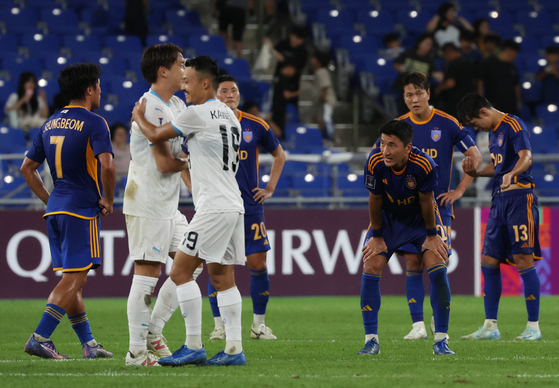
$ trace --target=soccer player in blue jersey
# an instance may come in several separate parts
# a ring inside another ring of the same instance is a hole
[[[245,208],[245,250],[251,275],[251,281],[250,290],[253,303],[253,323],[251,327],[251,337],[255,339],[273,339],[277,338],[265,324],[265,315],[270,293],[270,284],[266,264],[266,256],[271,247],[267,238],[262,204],[267,199],[272,197],[285,162],[285,154],[281,145],[268,124],[260,118],[239,110],[240,94],[236,79],[230,75],[223,75],[218,78],[219,85],[217,93],[217,98],[232,109],[241,125],[240,164],[236,179],[239,185]],[[258,156],[260,146],[274,156],[269,180],[265,188],[259,188]],[[208,293],[215,323],[215,329],[210,335],[210,339],[225,339],[224,328],[217,304],[216,291],[211,282],[208,282]]]
[[[361,308],[365,330],[365,347],[357,354],[378,354],[380,350],[378,332],[378,314],[381,303],[380,282],[382,271],[393,253],[406,244],[411,244],[417,253],[406,252],[406,255],[415,255],[425,263],[431,283],[431,303],[435,317],[435,325],[433,354],[448,355],[455,354],[448,347],[448,327],[450,307],[450,290],[446,267],[448,256],[448,248],[441,237],[446,233],[442,227],[437,234],[437,224],[440,224],[440,217],[434,203],[433,194],[437,187],[437,166],[431,157],[412,145],[413,127],[406,121],[392,120],[380,129],[381,137],[380,149],[372,149],[365,166],[365,185],[369,191],[369,213],[371,222],[363,249],[363,269],[361,293]]]
[[[481,164],[482,160],[480,152],[467,132],[463,131],[458,121],[453,117],[440,110],[434,108],[429,105],[430,93],[429,80],[423,73],[409,73],[404,77],[402,83],[404,100],[410,112],[398,118],[411,124],[413,128],[413,145],[429,155],[434,160],[438,167],[438,184],[434,191],[438,207],[447,238],[446,243],[449,248],[449,256],[451,252],[451,224],[453,217],[453,203],[461,198],[467,188],[474,179],[465,173],[455,190],[449,190],[453,163],[453,153],[456,148],[466,156],[472,158],[477,169]],[[415,339],[428,338],[424,323],[423,306],[425,292],[423,278],[424,264],[417,255],[406,255],[406,295],[413,323],[411,332],[403,339]],[[400,250],[415,252],[414,247],[407,245]]]
[[[99,235],[100,214],[106,216],[113,212],[113,199],[115,184],[115,172],[109,128],[105,120],[91,111],[99,107],[101,91],[99,78],[102,70],[97,64],[79,64],[69,66],[62,70],[58,80],[61,91],[71,103],[57,112],[46,121],[27,154],[21,167],[21,171],[31,189],[47,206],[45,216],[54,271],[62,271],[62,278],[48,298],[47,306],[38,326],[23,348],[28,354],[46,358],[62,359],[70,357],[59,354],[50,337],[66,313],[82,345],[83,358],[113,357],[112,353],[105,350],[93,337],[82,298],[82,290],[86,282],[89,270],[101,266]],[[37,170],[46,158],[54,183],[54,189],[50,194],[45,187]]]
[[[489,133],[489,148],[493,162],[478,171],[469,157],[465,158],[463,162],[464,171],[473,177],[494,177],[491,207],[483,245],[481,269],[485,279],[484,292],[485,324],[472,334],[462,337],[462,339],[499,339],[500,335],[497,324],[497,316],[502,287],[500,264],[511,264],[516,266],[524,284],[524,293],[528,315],[527,328],[515,339],[520,340],[538,340],[542,338],[539,326],[540,284],[534,261],[542,259],[538,236],[539,222],[539,214],[537,197],[533,190],[534,186],[531,172],[532,166],[532,156],[528,130],[524,122],[516,116],[498,111],[482,96],[473,93],[465,96],[458,104],[458,119],[464,124]]]

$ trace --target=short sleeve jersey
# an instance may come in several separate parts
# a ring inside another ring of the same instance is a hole
[[[123,205],[123,214],[154,219],[171,219],[175,216],[178,205],[180,190],[180,173],[162,173],[158,168],[151,148],[152,144],[148,140],[134,121],[131,127],[130,144],[131,160],[129,166],[127,182]],[[172,96],[168,104],[154,91],[150,89],[139,100],[147,99],[145,117],[153,125],[160,126],[169,122],[181,112],[186,110],[186,106],[180,98]],[[172,155],[176,157],[181,157],[181,139],[177,137],[169,141]]]
[[[501,121],[493,131],[489,132],[489,148],[495,169],[495,173],[493,185],[493,196],[500,190],[503,176],[512,170],[519,160],[518,153],[522,150],[531,150],[529,138],[529,132],[524,122],[515,115],[505,114]],[[514,178],[512,181],[522,187],[533,188],[532,166]]]
[[[214,99],[211,99],[200,105],[192,105],[170,122],[179,135],[187,138],[188,142],[189,167],[191,176],[193,201],[197,213],[244,212],[243,202],[235,176],[239,167],[240,124],[231,109],[221,102]]]
[[[413,145],[429,155],[437,163],[438,186],[435,190],[435,197],[441,194],[448,192],[452,173],[453,158],[454,148],[456,147],[463,153],[467,151],[474,143],[468,133],[464,131],[458,122],[455,118],[437,109],[432,109],[432,113],[428,120],[421,122],[414,120],[410,112],[405,115],[397,119],[409,122],[413,128]],[[452,205],[443,206],[439,202],[437,203],[441,215],[446,216],[452,215]]]
[[[29,159],[42,164],[46,158],[54,183],[54,187],[48,202],[45,216],[57,214],[68,214],[79,218],[90,219],[95,218],[100,210],[99,201],[103,196],[103,187],[100,179],[101,171],[101,166],[97,158],[100,153],[113,153],[108,125],[104,118],[80,106],[66,106],[49,118],[41,128],[40,132],[34,141],[27,155]]]
[[[403,170],[397,171],[385,165],[382,153],[378,148],[372,150],[365,165],[364,174],[364,182],[367,189],[374,194],[383,196],[382,209],[386,215],[401,220],[414,219],[422,214],[419,198],[419,193],[425,193],[434,192],[437,186],[437,166],[431,157],[414,146],[410,153],[408,162]]]
[[[240,112],[239,120],[241,127],[240,160],[240,167],[236,177],[244,204],[245,214],[256,214],[263,213],[263,206],[253,199],[253,189],[258,187],[259,183],[259,164],[258,160],[259,156],[259,146],[261,146],[267,151],[271,153],[277,149],[279,142],[268,124],[262,119],[244,112]]]

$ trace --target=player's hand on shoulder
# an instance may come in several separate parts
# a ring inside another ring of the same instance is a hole
[[[273,193],[273,191],[266,189],[258,188],[258,187],[256,188],[251,191],[255,192],[254,196],[253,194],[253,199],[257,202],[261,204],[262,203],[266,200],[272,197]]]
[[[438,257],[443,260],[446,265],[448,262],[448,247],[447,245],[438,234],[433,236],[427,236],[422,246],[423,249],[432,251]]]
[[[108,201],[106,198],[103,198],[99,200],[99,205],[101,209],[100,212],[104,217],[113,213],[113,203]]]
[[[140,120],[144,118],[146,106],[146,102],[147,100],[145,98],[140,101],[142,102],[136,102],[134,108],[132,112],[132,119],[138,123]]]
[[[377,238],[370,238],[367,242],[362,248],[363,260],[365,262],[369,260],[383,252],[388,252],[386,244],[382,236]]]

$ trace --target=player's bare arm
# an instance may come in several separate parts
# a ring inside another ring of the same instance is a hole
[[[372,230],[380,230],[382,227],[382,206],[383,200],[382,195],[376,195],[369,192],[369,211]],[[368,261],[382,252],[389,252],[383,237],[372,237],[362,249],[363,259],[364,262]]]
[[[155,143],[161,142],[178,136],[177,132],[172,127],[171,123],[167,123],[162,126],[157,127],[146,120],[145,115],[146,99],[143,99],[141,103],[136,102],[135,106],[132,113],[132,118],[138,125],[146,137],[150,142]]]
[[[501,190],[507,189],[511,184],[513,178],[527,170],[532,164],[532,152],[529,150],[520,150],[518,154],[519,159],[512,171],[511,171],[503,176],[503,181],[501,185]]]
[[[116,181],[116,173],[114,165],[113,156],[111,153],[100,153],[97,157],[101,165],[101,182],[103,187],[104,193],[104,197],[99,200],[99,205],[101,208],[101,214],[105,216],[111,214],[113,211],[114,194]]]
[[[467,174],[464,174],[459,184],[455,190],[448,191],[447,193],[440,194],[437,198],[443,206],[451,205],[458,200],[463,196],[466,189],[470,185],[474,178]],[[470,157],[473,161],[475,170],[477,170],[481,164],[482,160],[482,156],[477,147],[474,145],[464,152],[465,157]]]
[[[154,144],[150,147],[155,159],[158,169],[163,173],[172,173],[181,172],[188,168],[188,165],[185,159],[179,158],[172,155],[170,146],[169,142],[162,142]]]
[[[40,163],[36,162],[29,158],[25,157],[20,170],[28,185],[36,196],[46,205],[47,205],[50,194],[45,187],[43,182],[37,169],[42,165]]]
[[[493,163],[490,163],[480,170],[476,170],[474,160],[467,156],[462,162],[463,171],[470,176],[474,178],[477,177],[493,177],[495,173],[494,167]]]
[[[428,230],[436,229],[436,224],[433,197],[433,192],[427,193],[419,193],[419,199],[423,217]],[[435,255],[446,263],[448,260],[448,248],[442,239],[438,234],[433,235],[428,235],[422,247],[423,249],[432,251]]]
[[[182,151],[182,156],[186,163],[186,169],[182,170],[181,173],[181,177],[183,181],[187,187],[190,193],[192,193],[192,188],[191,177],[190,172],[188,166],[187,155],[183,152]]]
[[[257,187],[252,190],[254,192],[253,199],[259,203],[262,203],[266,200],[272,197],[280,177],[286,159],[284,151],[281,145],[280,144],[271,154],[274,158],[272,165],[270,174],[270,178],[265,189]]]

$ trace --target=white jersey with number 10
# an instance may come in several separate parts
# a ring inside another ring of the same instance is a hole
[[[170,122],[178,134],[188,139],[189,163],[192,185],[192,193],[196,213],[207,213],[235,212],[244,213],[244,206],[235,176],[239,167],[239,152],[241,127],[232,110],[223,103],[212,98],[201,105],[191,105]]]

